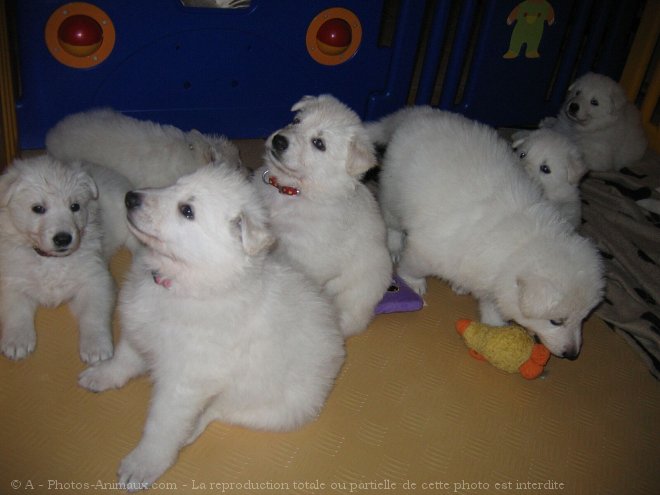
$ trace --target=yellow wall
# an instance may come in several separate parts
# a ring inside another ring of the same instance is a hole
[[[630,101],[636,101],[649,66],[652,62],[653,53],[660,31],[660,0],[649,0],[646,6],[620,82],[626,90]],[[649,140],[649,147],[660,153],[660,128],[658,124],[654,124],[650,121],[657,103],[660,92],[660,67],[656,64],[649,79],[641,105],[642,120]]]
[[[4,1],[0,6],[0,109],[1,113],[0,128],[0,172],[18,155],[18,139],[16,125],[13,82],[11,72],[10,55],[6,13]]]

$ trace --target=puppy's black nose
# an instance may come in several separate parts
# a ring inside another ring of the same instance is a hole
[[[276,134],[272,139],[272,143],[273,147],[276,151],[281,152],[285,151],[288,147],[288,141],[286,137],[280,134]]]
[[[134,209],[142,205],[142,194],[134,191],[128,191],[125,196],[125,205],[128,210]]]
[[[578,350],[574,350],[570,349],[572,350],[565,351],[562,356],[562,357],[571,361],[573,361],[577,359],[580,353],[580,351]]]
[[[577,103],[574,102],[569,104],[569,113],[572,115],[574,115],[579,111],[580,107],[578,103]]]
[[[71,243],[73,239],[71,234],[67,232],[59,232],[53,236],[52,240],[54,245],[59,248],[63,248],[68,247]]]

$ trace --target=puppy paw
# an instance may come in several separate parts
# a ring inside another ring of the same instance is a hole
[[[102,362],[88,368],[80,373],[78,382],[80,386],[93,392],[101,392],[110,389],[122,387],[126,381],[120,368],[113,360]]]
[[[91,364],[106,360],[112,357],[113,353],[113,344],[109,336],[103,335],[96,335],[92,336],[80,337],[80,356],[82,361]]]
[[[413,279],[401,276],[401,277],[411,289],[421,296],[425,294],[427,289],[426,278],[417,279]]]
[[[170,467],[172,461],[168,459],[160,452],[143,448],[139,445],[136,449],[123,459],[120,465],[118,473],[119,482],[127,491],[132,492],[150,488],[153,483]]]
[[[455,294],[460,295],[466,295],[471,294],[469,290],[459,285],[451,283],[451,288]]]
[[[3,336],[0,347],[3,354],[10,359],[15,360],[23,359],[33,352],[36,346],[36,332],[23,332],[15,335],[7,335]]]

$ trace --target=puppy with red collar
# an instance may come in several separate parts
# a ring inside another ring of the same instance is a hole
[[[270,212],[270,222],[278,240],[275,252],[288,258],[317,282],[334,302],[339,312],[342,331],[345,337],[359,333],[367,327],[373,316],[375,308],[391,282],[392,267],[386,244],[386,230],[377,202],[360,179],[365,172],[377,164],[374,149],[357,114],[331,95],[306,96],[291,108],[296,114],[291,124],[273,133],[267,140],[263,166],[256,173],[256,185]]]

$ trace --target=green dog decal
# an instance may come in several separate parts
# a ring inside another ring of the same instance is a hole
[[[518,57],[523,45],[526,45],[525,52],[525,58],[536,58],[540,57],[538,50],[539,45],[543,34],[545,21],[550,26],[554,23],[555,19],[554,8],[545,0],[525,0],[519,4],[512,10],[507,19],[507,25],[515,24],[511,38],[508,51],[502,57],[506,59],[513,59]]]

